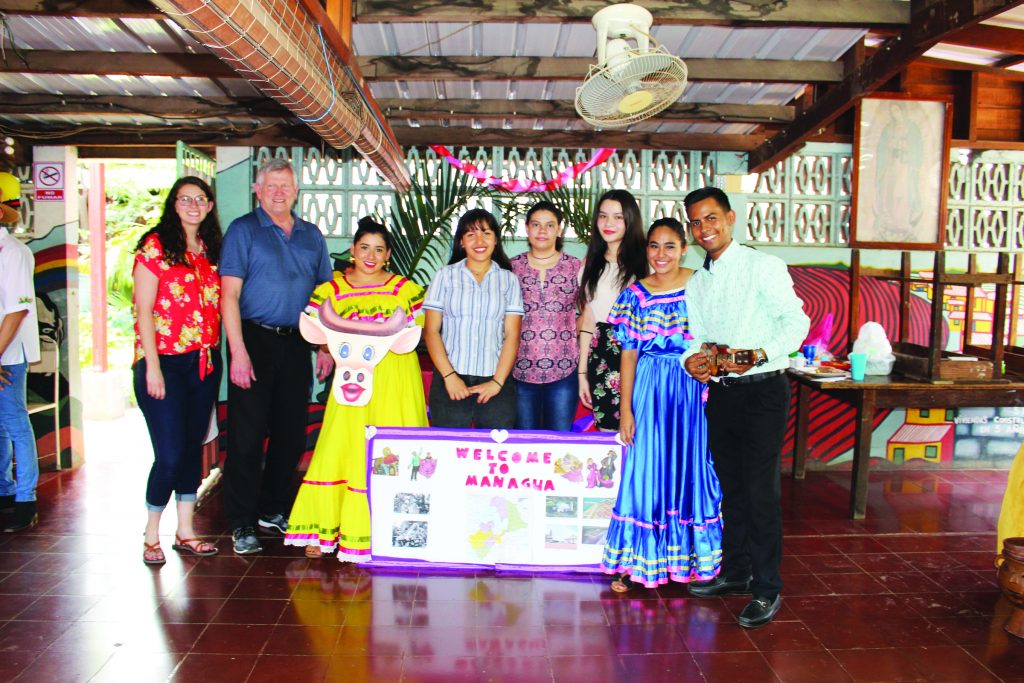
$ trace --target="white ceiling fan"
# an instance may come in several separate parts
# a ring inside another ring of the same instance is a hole
[[[687,82],[687,68],[683,61],[656,44],[651,47],[653,16],[648,10],[636,4],[622,3],[605,7],[594,15],[592,22],[597,32],[597,64],[592,65],[586,78],[576,91],[575,106],[580,116],[591,125],[601,128],[622,128],[651,117],[668,107],[680,97]]]

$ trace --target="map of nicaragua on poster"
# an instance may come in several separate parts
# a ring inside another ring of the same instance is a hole
[[[426,561],[454,565],[476,565],[530,568],[598,565],[621,476],[625,448],[609,433],[566,433],[523,431],[368,427],[368,477],[372,527],[372,553],[374,561]]]

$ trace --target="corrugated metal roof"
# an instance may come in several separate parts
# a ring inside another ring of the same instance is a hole
[[[116,19],[48,16],[8,15],[6,21],[19,49],[127,52],[157,52],[161,53],[190,52],[204,53],[209,51],[171,20],[140,19],[136,18]],[[4,44],[9,46],[8,35],[3,35]]]
[[[544,23],[501,23],[479,24],[431,22],[407,23],[358,23],[353,26],[353,49],[359,56],[513,56],[536,57],[594,57],[597,33],[589,23],[548,24]],[[865,31],[854,29],[790,28],[737,28],[710,26],[695,27],[655,26],[651,34],[672,53],[684,58],[713,58],[835,61],[864,37]],[[468,99],[509,100],[509,114],[513,113],[516,100],[574,100],[579,81],[515,81],[466,79],[427,81],[371,81],[371,93],[377,99]],[[802,93],[804,85],[788,83],[734,83],[704,81],[688,85],[680,102],[787,105]],[[711,122],[648,123],[634,125],[629,130],[654,132],[747,134],[757,129],[754,125]],[[505,122],[507,127],[552,130],[586,130],[579,120],[535,119]],[[473,126],[471,121],[450,120],[450,126]],[[395,126],[417,125],[416,121],[393,120]]]
[[[909,444],[927,444],[940,442],[945,438],[954,426],[950,424],[927,425],[905,424],[897,430],[889,440],[890,443]]]
[[[561,23],[357,22],[353,27],[353,51],[362,57],[410,55],[453,56],[594,57],[596,33],[590,23]],[[851,28],[688,26],[655,24],[651,32],[657,41],[684,59],[747,59],[836,61],[865,36],[865,31]],[[208,49],[169,19],[128,18],[122,19],[11,15],[6,17],[16,49],[133,53],[209,53]],[[229,97],[260,97],[260,93],[243,78],[210,79],[201,77],[111,76],[0,73],[0,93],[51,94],[79,97],[111,95]],[[579,81],[452,80],[428,81],[370,81],[371,92],[376,99],[480,99],[509,101],[509,113],[514,112],[517,100],[573,100]],[[690,84],[679,101],[777,105],[791,104],[806,88],[799,83],[727,82],[704,81]],[[633,126],[630,130],[650,132],[745,134],[757,130],[757,125],[714,122],[647,122]],[[995,51],[939,45],[927,55],[977,64],[994,64],[1006,55]],[[580,119],[509,118],[497,125],[513,129],[560,130],[590,130]],[[1024,8],[1018,7],[984,23],[1024,30]],[[473,126],[473,120],[451,120],[452,127]],[[88,119],[47,117],[48,121],[63,123]],[[391,123],[397,127],[419,123],[396,118]],[[11,47],[7,34],[0,37],[6,49]],[[1024,72],[1024,64],[1007,68]]]
[[[353,50],[360,56],[400,55],[467,56],[589,57],[596,53],[596,32],[590,24],[500,23],[479,24],[422,22],[418,23],[358,23],[353,26]],[[835,60],[860,39],[866,31],[853,29],[787,28],[734,28],[713,26],[691,27],[674,25],[653,27],[652,36],[673,54],[684,58],[733,58]]]

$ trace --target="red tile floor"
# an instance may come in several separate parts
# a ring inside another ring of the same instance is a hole
[[[681,682],[1024,681],[1024,644],[1000,628],[1010,608],[993,583],[994,528],[1007,473],[981,469],[872,475],[867,521],[847,521],[848,474],[812,472],[803,483],[784,478],[786,541],[784,605],[774,623],[754,631],[741,630],[733,620],[744,599],[694,600],[679,586],[613,595],[604,578],[590,576],[402,573],[345,568],[333,559],[310,561],[270,537],[262,556],[242,558],[232,555],[216,495],[200,512],[200,530],[217,538],[223,554],[213,558],[182,558],[169,550],[167,565],[155,569],[142,565],[143,488],[149,456],[137,433],[112,435],[119,447],[91,448],[89,462],[79,470],[48,476],[40,488],[42,522],[32,532],[0,538],[0,681],[226,681],[366,681]],[[166,516],[164,547],[173,539],[173,515]]]

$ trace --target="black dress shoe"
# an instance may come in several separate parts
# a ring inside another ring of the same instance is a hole
[[[28,502],[16,502],[14,505],[14,514],[2,530],[5,533],[13,533],[22,531],[35,526],[38,521],[38,515],[36,509],[36,501]]]
[[[0,512],[9,512],[14,509],[15,499],[13,495],[7,496],[0,496]]]
[[[713,581],[700,584],[688,584],[687,589],[690,594],[696,597],[707,598],[728,595],[742,595],[751,593],[750,585],[751,579],[749,578],[741,580],[727,580],[717,576]]]
[[[761,626],[770,622],[781,607],[781,595],[777,595],[773,600],[768,598],[756,597],[746,606],[739,616],[737,620],[740,626],[747,628],[755,628]]]

